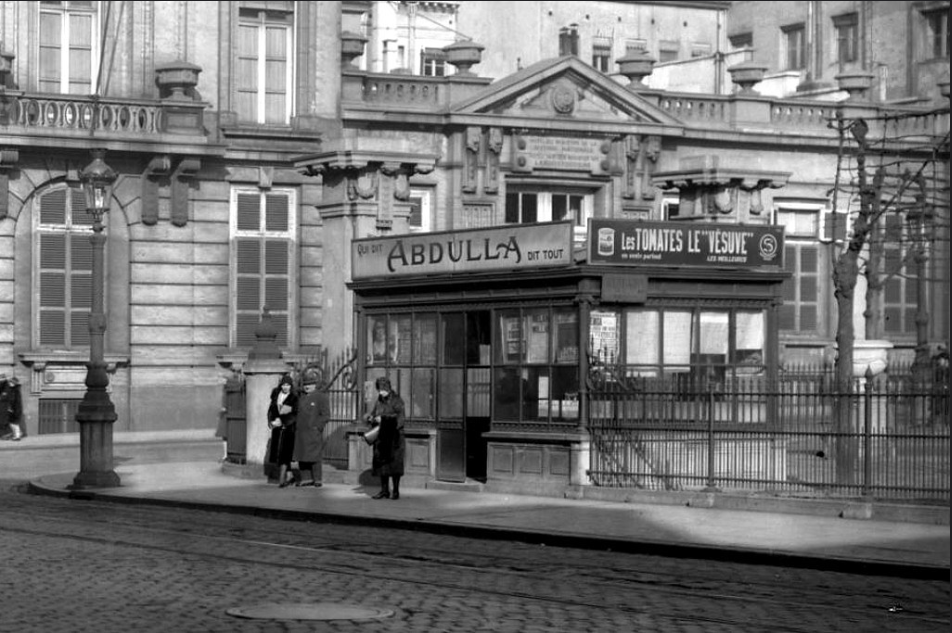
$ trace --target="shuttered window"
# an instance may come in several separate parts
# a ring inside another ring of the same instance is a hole
[[[38,224],[36,233],[38,242],[38,273],[37,277],[39,302],[36,338],[40,346],[59,349],[81,348],[89,345],[88,321],[91,308],[92,273],[91,217],[85,212],[84,194],[80,189],[62,186],[42,194],[39,198]]]
[[[785,270],[792,275],[783,282],[783,304],[780,309],[780,329],[806,334],[816,334],[819,326],[820,285],[819,272],[819,247],[813,244],[796,244],[788,243],[785,247]]]
[[[886,215],[885,220],[885,233],[881,248],[881,273],[884,282],[883,303],[884,331],[891,335],[915,334],[916,326],[915,319],[918,305],[927,301],[926,297],[918,298],[917,285],[917,268],[914,257],[914,250],[924,246],[920,240],[927,239],[925,231],[919,233],[903,222],[903,217],[896,215]]]
[[[233,216],[234,236],[233,269],[235,282],[232,295],[234,320],[234,346],[249,347],[255,344],[254,331],[260,321],[263,307],[268,307],[278,333],[277,344],[283,348],[291,346],[291,323],[293,295],[293,275],[292,262],[294,226],[293,220],[294,196],[292,191],[264,191],[235,191]]]

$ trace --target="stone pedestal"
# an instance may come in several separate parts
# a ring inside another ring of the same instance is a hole
[[[284,361],[269,361],[249,362],[244,371],[246,382],[246,456],[245,465],[249,475],[265,477],[264,465],[266,461],[267,446],[271,433],[267,423],[267,413],[270,402],[271,391],[276,387],[282,374],[288,371],[288,366]]]

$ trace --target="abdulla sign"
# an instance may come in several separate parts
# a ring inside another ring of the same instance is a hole
[[[352,242],[352,280],[361,279],[442,273],[513,270],[564,265],[572,263],[572,222],[559,222],[431,233],[416,233],[387,237],[357,239]]]
[[[624,220],[591,219],[589,226],[589,259],[590,263],[632,265],[742,267],[783,267],[783,228],[774,226],[762,226],[688,223],[684,222],[655,222]]]

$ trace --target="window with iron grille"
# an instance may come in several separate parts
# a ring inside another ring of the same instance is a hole
[[[462,228],[478,228],[495,226],[495,208],[493,204],[489,203],[468,203],[463,205],[462,212]]]
[[[292,317],[294,269],[293,263],[296,197],[294,190],[277,190],[259,191],[250,189],[233,191],[232,227],[234,248],[232,254],[233,285],[231,295],[233,320],[232,341],[235,347],[251,347],[255,342],[254,332],[260,320],[263,308],[267,305],[278,333],[277,346],[285,348],[293,345],[293,328]]]
[[[240,9],[237,44],[237,70],[236,107],[239,119],[243,122],[261,124],[288,125],[292,111],[293,59],[293,14],[290,8],[293,3],[281,2],[275,3],[243,2]]]
[[[97,2],[61,2],[41,1],[40,5],[38,37],[38,91],[67,94],[91,94],[96,77],[99,50],[95,43],[99,41],[98,30]]]
[[[38,402],[38,435],[80,432],[76,418],[81,399],[62,399],[40,398]]]
[[[82,189],[61,185],[42,193],[37,199],[36,228],[35,234],[36,246],[35,261],[38,274],[34,276],[35,294],[39,298],[34,338],[40,347],[50,349],[71,349],[87,347],[89,343],[88,324],[92,298],[92,245],[90,240],[92,219],[85,211],[85,199]]]

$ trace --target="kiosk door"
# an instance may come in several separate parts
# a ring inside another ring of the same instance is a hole
[[[490,390],[490,311],[442,313],[440,328],[441,333],[438,378],[437,463],[437,478],[444,481],[462,482],[468,478],[484,480],[486,476],[486,441],[481,435],[489,430]]]

